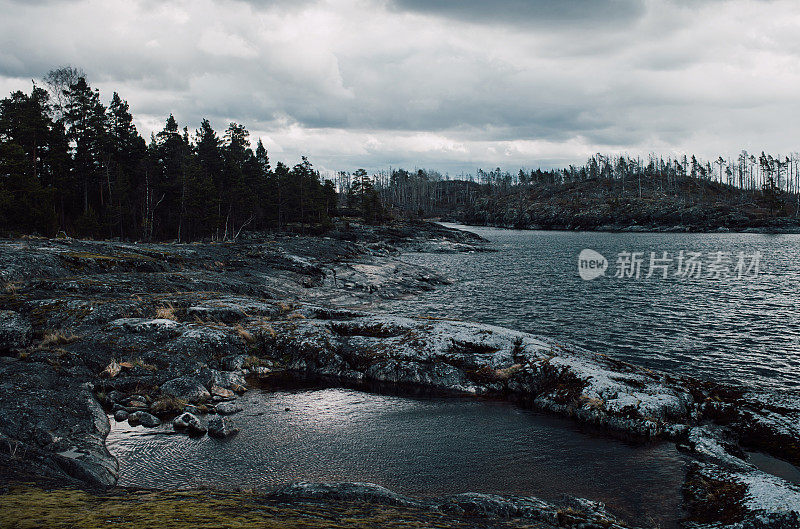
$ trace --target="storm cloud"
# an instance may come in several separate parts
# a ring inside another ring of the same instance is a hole
[[[533,28],[555,24],[572,26],[579,25],[588,25],[595,26],[599,24],[619,27],[636,19],[644,12],[644,3],[639,0],[503,0],[489,2],[478,0],[394,0],[393,5],[401,11],[410,10],[483,24],[490,23],[514,24]]]
[[[192,131],[206,116],[219,131],[232,121],[246,124],[254,139],[262,137],[273,158],[295,163],[304,154],[322,170],[426,166],[456,174],[480,167],[542,167],[580,162],[593,152],[664,153],[693,152],[706,157],[734,155],[742,148],[786,153],[797,149],[800,79],[800,9],[794,1],[708,0],[702,2],[613,0],[535,1],[310,0],[303,2],[255,0],[195,1],[43,0],[35,2],[0,0],[0,91],[27,90],[50,69],[68,63],[82,68],[107,101],[114,90],[129,101],[143,135],[160,129],[170,112]]]

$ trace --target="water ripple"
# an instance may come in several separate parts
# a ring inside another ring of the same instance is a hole
[[[461,399],[416,399],[361,393],[340,388],[308,391],[264,393],[254,390],[241,397],[247,411],[231,416],[241,432],[227,440],[170,435],[168,426],[150,430],[114,423],[107,445],[120,462],[119,485],[170,488],[206,486],[269,489],[297,480],[326,481],[370,481],[403,493],[424,496],[472,491],[539,496],[556,501],[565,493],[606,502],[613,510],[629,519],[653,519],[670,528],[680,516],[680,490],[687,460],[669,443],[634,446],[595,432],[584,430],[567,420],[538,414],[504,403]]]
[[[489,239],[500,252],[471,254],[410,254],[403,259],[430,267],[457,279],[455,283],[385,307],[391,312],[464,319],[522,329],[653,368],[770,391],[800,390],[797,370],[800,359],[800,235],[726,234],[663,234],[518,231],[487,228],[468,228]],[[672,255],[683,251],[747,253],[761,252],[761,274],[754,280],[683,279],[654,277],[637,280],[606,277],[589,282],[581,280],[577,273],[577,256],[583,248],[591,248],[608,257],[612,270],[616,254],[623,251],[668,252]]]

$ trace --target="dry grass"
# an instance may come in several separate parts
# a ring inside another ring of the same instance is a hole
[[[22,282],[6,282],[3,286],[3,290],[7,293],[13,296],[17,296],[19,286]]]
[[[254,367],[257,367],[265,365],[265,362],[260,358],[253,355],[249,355],[245,360],[242,365],[244,369],[250,369]]]
[[[580,402],[588,408],[597,410],[602,409],[605,403],[604,399],[594,397],[590,397],[586,395],[582,395],[580,398]]]
[[[496,372],[498,379],[503,380],[507,380],[513,376],[513,375],[522,370],[522,364],[514,364],[506,368],[497,369]]]
[[[263,321],[260,325],[260,331],[263,335],[267,335],[271,338],[275,338],[277,334],[276,332],[271,325]]]
[[[109,261],[114,261],[123,260],[117,257],[109,255],[92,253],[88,252],[67,252],[65,255],[68,257],[76,259],[102,260]]]
[[[141,358],[137,358],[133,361],[133,365],[137,367],[140,367],[149,371],[156,371],[157,367],[154,365],[143,362],[145,361]]]
[[[170,395],[162,395],[152,404],[151,409],[154,413],[178,413],[182,411],[187,404],[187,401]]]
[[[113,378],[117,376],[121,371],[122,367],[116,360],[112,359],[108,366],[107,366],[100,375],[109,378]]]
[[[169,303],[166,303],[165,306],[158,307],[156,311],[156,319],[166,319],[170,320],[177,321],[177,318],[175,312],[176,308]]]
[[[243,339],[246,343],[255,343],[255,338],[250,332],[245,329],[240,325],[236,325],[235,329],[239,337]]]
[[[39,345],[39,348],[46,348],[56,346],[67,345],[75,342],[81,339],[81,337],[71,333],[61,330],[49,331],[45,333]]]
[[[123,369],[132,369],[135,367],[139,367],[152,372],[157,370],[157,367],[151,364],[146,363],[142,358],[137,358],[132,361],[127,361],[119,362],[119,366]]]

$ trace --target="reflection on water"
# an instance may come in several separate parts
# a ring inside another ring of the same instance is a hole
[[[242,397],[246,411],[232,416],[241,433],[225,441],[168,434],[169,426],[153,430],[116,424],[108,438],[108,448],[120,461],[120,485],[171,488],[202,486],[272,488],[295,480],[375,482],[403,494],[434,495],[471,491],[539,496],[557,501],[564,493],[603,501],[630,520],[660,520],[664,528],[680,517],[680,488],[683,480],[685,460],[670,443],[635,446],[595,433],[585,432],[567,420],[534,413],[503,403],[461,399],[414,399],[337,389],[267,393],[253,390]]]
[[[457,280],[453,285],[438,288],[414,298],[390,303],[388,310],[402,313],[472,320],[529,331],[652,368],[748,386],[755,389],[800,389],[800,258],[800,235],[611,233],[532,231],[463,227],[486,237],[499,252],[467,254],[409,254],[402,259],[431,267]],[[583,248],[592,248],[607,257],[612,275],[618,252],[644,252],[649,265],[650,252],[676,254],[683,251],[712,252],[761,252],[761,275],[753,281],[666,278],[618,279],[605,277],[586,282],[578,276],[577,257]]]
[[[790,463],[760,452],[747,452],[748,458],[751,463],[761,470],[770,474],[777,476],[790,482],[800,485],[800,469]]]

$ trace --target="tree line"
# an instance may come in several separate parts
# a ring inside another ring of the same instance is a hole
[[[115,92],[106,106],[81,70],[68,66],[49,72],[41,86],[34,83],[30,93],[16,91],[0,101],[0,233],[24,233],[152,240],[236,239],[244,229],[326,229],[337,211],[373,222],[383,222],[390,213],[408,216],[448,215],[454,211],[490,213],[497,208],[521,210],[534,200],[538,204],[577,184],[585,183],[579,194],[594,194],[590,202],[571,195],[569,208],[593,207],[606,202],[614,209],[626,200],[665,201],[675,208],[713,202],[767,208],[770,215],[797,216],[800,211],[800,155],[779,156],[741,152],[738,157],[703,161],[694,156],[664,157],[653,154],[646,157],[591,155],[584,165],[555,169],[505,171],[498,168],[452,178],[437,171],[396,169],[369,174],[364,170],[337,173],[332,180],[323,179],[306,158],[292,168],[278,161],[273,168],[266,149],[260,139],[253,149],[246,127],[233,122],[220,134],[204,119],[193,133],[170,115],[162,128],[145,141],[136,129],[128,103]]]
[[[78,68],[68,67],[50,71],[41,87],[34,83],[29,94],[18,90],[0,101],[0,233],[33,232],[50,237],[60,232],[73,236],[132,239],[170,239],[184,241],[207,238],[218,240],[236,239],[243,229],[280,229],[288,226],[306,229],[327,227],[337,207],[337,195],[332,181],[323,180],[306,158],[291,168],[278,161],[272,168],[267,150],[260,139],[253,150],[246,127],[233,122],[220,136],[205,118],[192,134],[187,127],[181,128],[171,114],[162,128],[146,142],[137,131],[128,103],[114,92],[108,105],[102,103],[99,91],[88,84],[85,74]]]
[[[732,159],[718,158],[714,161],[701,161],[696,156],[664,157],[653,154],[646,158],[626,156],[591,155],[582,166],[570,165],[565,168],[509,171],[498,168],[489,170],[479,169],[474,173],[452,178],[437,171],[392,169],[374,174],[375,185],[384,203],[406,214],[422,216],[446,215],[456,209],[468,208],[489,197],[538,194],[543,188],[553,192],[556,199],[559,189],[567,189],[574,184],[596,182],[598,190],[609,200],[667,200],[680,203],[685,207],[715,201],[733,205],[751,203],[762,205],[775,214],[797,216],[800,211],[800,155],[793,153],[788,156],[771,155],[763,152],[758,156],[741,150],[740,155]]]

